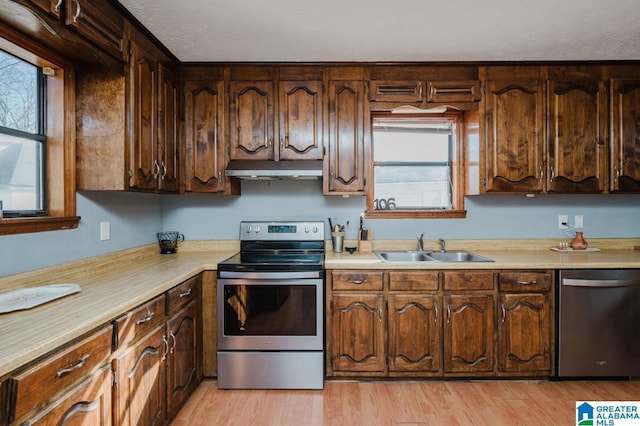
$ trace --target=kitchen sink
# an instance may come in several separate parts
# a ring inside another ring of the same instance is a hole
[[[416,251],[386,251],[384,252],[374,252],[378,257],[384,261],[391,262],[431,262],[435,261],[434,259],[429,257],[426,252]]]
[[[431,251],[374,251],[377,257],[386,262],[441,262],[445,263],[460,262],[493,262],[493,260],[476,254],[464,251],[447,251],[443,252]]]
[[[493,262],[493,260],[476,254],[464,251],[447,251],[443,252],[428,252],[428,256],[440,262]]]

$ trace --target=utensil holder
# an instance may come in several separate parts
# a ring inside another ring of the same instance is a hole
[[[333,231],[331,234],[332,244],[333,248],[333,252],[337,253],[341,253],[343,250],[344,241],[344,237],[345,233],[344,232],[340,232]]]
[[[371,230],[368,230],[367,235],[367,239],[365,240],[359,239],[358,242],[358,252],[361,253],[371,253],[372,251],[372,242],[373,242]]]

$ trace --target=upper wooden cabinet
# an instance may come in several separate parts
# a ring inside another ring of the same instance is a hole
[[[293,160],[297,159],[314,160],[323,160],[323,98],[322,81],[279,81],[280,96],[279,109],[279,124],[280,128],[279,147],[279,160]]]
[[[441,103],[474,102],[481,100],[481,88],[479,80],[463,80],[459,81],[451,80],[413,80],[405,81],[383,80],[371,80],[369,84],[369,100],[375,102],[395,102],[411,104],[426,102],[427,103]]]
[[[607,151],[608,129],[608,106],[606,81],[602,77],[602,67],[516,67],[491,68],[486,70],[485,95],[481,104],[481,192],[532,193],[596,193],[606,191],[608,156]]]
[[[545,115],[544,104],[544,86],[541,80],[513,80],[486,80],[485,85],[486,90],[482,110],[484,117],[481,123],[485,161],[480,164],[485,167],[481,183],[485,192],[542,192],[544,188],[544,119]]]
[[[65,0],[65,24],[72,27],[91,42],[113,56],[123,58],[123,50],[124,16],[107,1],[85,0]],[[53,7],[54,14],[59,8],[60,0]]]
[[[563,80],[549,79],[548,84],[549,131],[548,138],[547,191],[567,193],[582,192],[601,192],[605,190],[607,156],[606,143],[608,128],[608,118],[606,82],[602,80]]]
[[[610,185],[609,190],[613,192],[627,192],[640,193],[640,79],[629,79],[613,78],[611,82],[611,142]]]
[[[363,81],[345,81],[331,80],[329,86],[328,156],[324,163],[324,194],[350,194],[366,192],[366,174],[369,170],[370,152],[369,118],[368,107],[365,101],[365,85]]]
[[[226,164],[225,157],[224,128],[225,119],[224,102],[224,82],[212,80],[200,80],[185,82],[185,137],[186,141],[185,156],[186,192],[223,192],[225,188],[225,182],[224,169]]]
[[[230,81],[230,159],[274,160],[274,86],[273,81]]]
[[[129,189],[152,191],[175,192],[179,190],[178,144],[177,139],[178,88],[179,82],[177,77],[167,65],[161,63],[163,54],[134,32],[130,41],[129,54],[129,62],[127,70],[127,115],[130,121],[127,127],[129,140]]]

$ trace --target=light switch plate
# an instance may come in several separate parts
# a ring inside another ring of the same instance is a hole
[[[102,222],[100,222],[100,239],[101,241],[110,240],[110,222],[106,221]]]

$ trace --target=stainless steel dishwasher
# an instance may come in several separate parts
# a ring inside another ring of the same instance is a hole
[[[638,329],[640,325],[640,269],[630,270],[612,270],[563,270],[559,272],[558,307],[558,334],[557,373],[558,377],[611,377],[640,376],[640,333]]]

